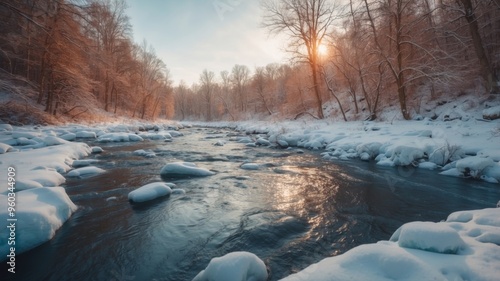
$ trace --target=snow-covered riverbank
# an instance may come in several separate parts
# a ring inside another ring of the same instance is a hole
[[[472,178],[497,184],[500,180],[500,121],[489,121],[470,119],[466,121],[410,121],[333,123],[326,121],[267,122],[201,123],[195,125],[214,127],[229,127],[244,133],[248,136],[232,136],[227,139],[249,146],[269,146],[278,149],[293,147],[322,151],[322,156],[326,159],[337,161],[359,158],[366,161],[375,161],[378,165],[393,166],[410,166],[435,170],[443,175]],[[60,186],[69,176],[86,177],[105,171],[92,166],[92,161],[78,160],[92,153],[101,153],[100,147],[91,147],[83,142],[90,140],[97,142],[138,142],[148,139],[163,141],[170,141],[182,135],[177,129],[178,124],[131,124],[108,124],[93,126],[74,125],[41,127],[0,125],[0,170],[6,173],[9,167],[15,167],[16,217],[19,221],[16,228],[16,254],[22,253],[51,239],[57,230],[77,208]],[[500,260],[500,208],[454,213],[443,223],[410,224],[394,234],[391,241],[357,247],[343,255],[327,259],[295,275],[290,276],[288,280],[330,280],[332,275],[342,280],[350,276],[357,280],[421,280],[435,277],[439,280],[493,280],[500,270],[498,265]],[[0,219],[4,221],[9,217],[8,200],[10,191],[8,177],[0,177]],[[0,231],[0,254],[5,257],[9,252],[7,228]],[[34,219],[39,222],[39,227],[33,227],[33,223],[21,224]],[[223,146],[225,141],[220,141],[214,144]],[[151,151],[148,157],[155,157]]]

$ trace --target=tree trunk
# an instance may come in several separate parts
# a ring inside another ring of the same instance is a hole
[[[318,118],[320,119],[324,119],[324,115],[322,106],[322,102],[321,93],[319,88],[318,75],[317,71],[318,71],[316,62],[314,62],[310,64],[312,72],[314,87],[314,88],[317,104]]]
[[[493,70],[483,45],[481,36],[479,32],[479,26],[473,8],[474,10],[471,0],[460,0],[464,6],[465,13],[465,17],[468,23],[471,35],[474,48],[480,64],[481,70],[481,75],[485,82],[485,87],[487,91],[491,93],[495,90],[494,83],[497,83],[494,80]]]

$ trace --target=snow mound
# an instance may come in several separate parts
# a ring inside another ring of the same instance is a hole
[[[241,169],[250,170],[258,170],[260,167],[260,165],[256,163],[245,163],[240,166]]]
[[[6,144],[0,142],[0,154],[3,154],[12,150],[12,147],[10,145]]]
[[[134,155],[142,156],[148,158],[156,157],[156,153],[151,150],[146,150],[140,149],[133,152]]]
[[[102,153],[104,151],[101,147],[97,146],[93,146],[92,148],[91,146],[91,152],[94,154]]]
[[[16,232],[16,254],[25,252],[51,239],[55,233],[77,208],[70,199],[62,187],[43,187],[16,192],[16,216],[17,220],[15,232]],[[8,245],[7,240],[9,228],[3,227],[0,230],[0,254],[3,260],[8,253]],[[0,217],[5,222],[7,217],[7,196],[0,194]]]
[[[168,163],[161,169],[160,174],[165,177],[170,177],[174,178],[179,177],[197,177],[210,176],[215,174],[215,173],[204,168],[200,168],[196,166],[196,164],[188,162],[175,162],[173,163]]]
[[[88,131],[82,130],[77,132],[76,133],[76,137],[79,138],[96,138],[97,136],[95,132]]]
[[[138,203],[149,201],[157,198],[170,195],[172,192],[171,188],[167,184],[163,182],[155,182],[143,186],[129,193],[128,196],[129,201],[133,202]]]
[[[64,144],[68,142],[68,141],[58,137],[54,136],[48,136],[43,138],[43,143],[47,146],[51,146]]]
[[[500,118],[500,106],[497,106],[486,109],[484,109],[482,113],[484,119],[490,120],[494,120]]]
[[[141,141],[145,140],[140,136],[135,134],[126,133],[122,132],[117,132],[115,133],[106,133],[98,137],[98,142],[134,142]]]
[[[423,158],[425,152],[418,148],[409,146],[398,146],[396,147],[395,147],[392,154],[391,159],[395,165],[402,166],[406,166],[411,164],[415,161],[419,159]]]
[[[500,269],[500,207],[480,210],[463,211],[450,214],[445,222],[434,223],[430,222],[415,222],[406,224],[396,231],[390,241],[382,241],[375,244],[367,244],[356,247],[341,255],[327,258],[283,279],[287,281],[296,281],[365,280],[378,281],[401,280],[413,281],[428,280],[498,280],[498,273]]]
[[[76,139],[76,134],[74,133],[66,133],[62,135],[61,134],[60,138],[65,140],[68,141],[72,141]]]
[[[471,176],[475,178],[479,178],[482,174],[483,170],[488,167],[494,165],[494,161],[492,159],[475,156],[467,157],[463,159],[457,161],[456,165],[456,169],[465,177]]]
[[[82,160],[74,160],[72,164],[73,167],[76,168],[89,166],[97,162],[99,162],[99,160],[95,159],[86,159]]]
[[[95,176],[106,172],[102,169],[94,166],[88,166],[86,167],[78,168],[68,172],[67,176],[70,177],[90,177]]]
[[[412,222],[404,225],[397,230],[392,236],[390,240],[394,242],[398,242],[399,247],[417,249],[425,251],[448,254],[457,254],[459,250],[465,246],[464,242],[460,237],[456,230],[447,225],[443,224],[428,222]]]
[[[206,269],[200,272],[193,280],[194,281],[266,281],[268,277],[267,269],[263,261],[253,254],[248,252],[232,252],[221,257],[217,257],[212,259]]]

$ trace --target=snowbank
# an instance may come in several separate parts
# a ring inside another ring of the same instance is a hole
[[[500,159],[500,119],[487,122],[481,119],[467,118],[458,118],[452,121],[433,121],[425,117],[422,121],[400,121],[382,122],[366,121],[344,122],[331,122],[331,120],[266,122],[255,121],[198,123],[199,126],[230,128],[234,129],[250,136],[231,137],[230,141],[246,144],[247,146],[266,145],[277,148],[299,147],[314,150],[324,150],[322,154],[323,158],[333,161],[339,160],[360,159],[366,161],[373,161],[382,166],[411,166],[438,171],[444,175],[450,175],[460,177],[471,177],[490,182],[500,182],[500,169],[498,163]],[[475,163],[473,157],[479,157],[483,159]],[[485,111],[497,111],[491,108]],[[458,160],[463,160],[456,166]]]
[[[128,196],[129,201],[139,203],[152,200],[161,197],[170,195],[172,192],[171,188],[167,184],[163,182],[155,182],[143,186],[129,193]]]
[[[193,280],[194,281],[266,281],[268,277],[267,269],[263,261],[259,259],[256,255],[246,252],[233,252],[221,257],[213,258],[205,270],[201,271]]]
[[[90,148],[87,144],[67,142],[63,144],[51,146],[46,146],[34,149],[8,152],[4,154],[0,154],[0,170],[7,171],[7,167],[15,167],[16,171],[16,180],[19,182],[26,182],[31,181],[36,182],[44,186],[57,186],[65,182],[65,178],[60,174],[71,170],[70,164],[76,159],[82,158],[90,154]],[[7,189],[7,177],[0,177],[0,193],[5,193]]]
[[[175,162],[173,163],[169,163],[162,168],[160,172],[161,175],[168,178],[185,177],[197,177],[210,176],[215,174],[215,173],[204,168],[197,167],[196,164],[188,162]]]
[[[25,252],[51,239],[55,233],[77,208],[69,198],[63,187],[41,187],[22,191],[16,192],[16,219],[17,219],[15,231],[16,235],[16,255]],[[8,245],[7,240],[9,228],[3,227],[0,230],[0,255],[4,260],[8,252]],[[5,222],[8,217],[7,208],[7,196],[0,194],[0,218]]]
[[[325,259],[281,280],[287,281],[308,280],[322,281],[337,280],[371,280],[375,281],[404,280],[497,280],[500,269],[500,208],[485,209],[452,213],[445,222],[434,223],[430,222],[413,222],[404,225],[394,233],[390,241],[382,241],[375,244],[361,245],[341,255]]]
[[[69,177],[90,177],[95,176],[106,172],[102,169],[94,166],[85,166],[87,167],[83,167],[72,170],[66,175]]]

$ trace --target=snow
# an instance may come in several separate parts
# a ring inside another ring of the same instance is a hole
[[[204,168],[197,167],[196,164],[188,162],[176,162],[172,163],[167,163],[161,170],[161,175],[167,177],[197,177],[210,176],[215,174],[215,173]]]
[[[3,154],[7,152],[12,150],[12,147],[10,145],[2,143],[0,143],[0,154]]]
[[[484,120],[485,119],[493,120],[496,119],[500,118],[500,106],[496,106],[494,107],[490,107],[492,108],[484,109],[482,112]]]
[[[200,272],[193,280],[194,281],[266,281],[268,277],[267,269],[263,261],[253,254],[248,252],[232,252],[221,257],[217,257],[212,259],[206,269]]]
[[[95,176],[106,172],[102,169],[94,166],[88,166],[86,167],[78,168],[68,172],[67,176],[70,177],[90,177]]]
[[[480,210],[464,211],[452,213],[445,222],[412,222],[404,225],[396,231],[390,241],[381,241],[375,244],[367,244],[356,247],[341,255],[327,258],[283,279],[285,281],[311,280],[320,281],[335,280],[369,280],[378,281],[401,280],[413,281],[424,280],[498,280],[498,273],[500,269],[500,207]]]
[[[92,148],[91,146],[91,151],[93,154],[102,153],[104,151],[101,147],[97,146],[93,146]]]
[[[500,170],[497,170],[497,165],[500,160],[500,119],[487,122],[480,118],[480,114],[476,114],[477,118],[465,118],[465,113],[460,111],[461,118],[451,121],[433,121],[428,118],[424,118],[420,121],[402,121],[394,120],[390,122],[361,121],[345,122],[332,122],[328,120],[290,121],[271,122],[259,121],[220,122],[200,123],[195,125],[217,128],[232,128],[247,136],[234,137],[229,140],[244,144],[248,147],[253,147],[257,144],[280,148],[298,147],[313,150],[321,150],[324,158],[331,161],[358,159],[365,161],[373,161],[382,166],[418,166],[425,169],[435,170],[440,174],[462,177],[472,176],[477,179],[490,182],[500,181]],[[475,156],[491,160],[482,160],[486,167],[472,167],[473,175],[465,174],[463,170],[449,170],[458,168],[448,164]],[[440,116],[447,115],[453,117],[451,104],[448,111],[439,112]]]
[[[141,137],[141,136],[124,132],[117,132],[113,133],[106,133],[99,136],[97,140],[99,142],[136,142],[145,140]]]
[[[250,170],[256,170],[260,169],[260,165],[256,163],[245,163],[240,166],[241,169]]]
[[[51,146],[42,146],[39,148],[27,150],[23,150],[8,152],[4,154],[0,154],[0,170],[6,171],[9,166],[15,167],[16,171],[16,181],[29,182],[33,181],[45,186],[58,186],[65,182],[65,178],[60,174],[66,172],[72,169],[70,165],[74,159],[80,159],[90,154],[90,148],[87,144],[81,143],[74,143],[68,142],[63,144]],[[0,177],[0,193],[5,193],[7,189],[7,177]]]
[[[468,157],[457,161],[456,165],[456,169],[464,176],[471,176],[477,178],[481,176],[484,169],[494,165],[493,159],[476,156]]]
[[[390,241],[397,242],[399,246],[405,248],[420,249],[420,250],[446,254],[457,254],[459,250],[463,249],[466,246],[464,242],[456,231],[448,225],[444,224],[429,222],[413,222],[404,225],[396,231],[390,239]]]
[[[15,231],[16,233],[16,255],[25,252],[51,239],[55,233],[77,208],[70,199],[62,187],[41,187],[22,191],[16,192],[16,214],[17,222]],[[1,257],[6,257],[8,250],[7,238],[9,229],[3,226],[0,230],[0,253]],[[7,196],[0,194],[0,217],[5,222],[7,217]]]
[[[143,186],[129,193],[128,196],[129,201],[139,203],[152,200],[161,197],[170,195],[172,192],[171,188],[167,184],[163,182],[155,182]]]
[[[84,130],[76,132],[76,137],[79,138],[96,138],[97,136],[95,132],[87,131]]]
[[[156,157],[156,155],[153,151],[149,150],[146,150],[140,149],[133,152],[134,155],[142,156],[148,158]]]
[[[73,167],[75,168],[89,166],[95,163],[99,162],[99,160],[95,159],[86,159],[82,160],[74,160],[72,164]]]

